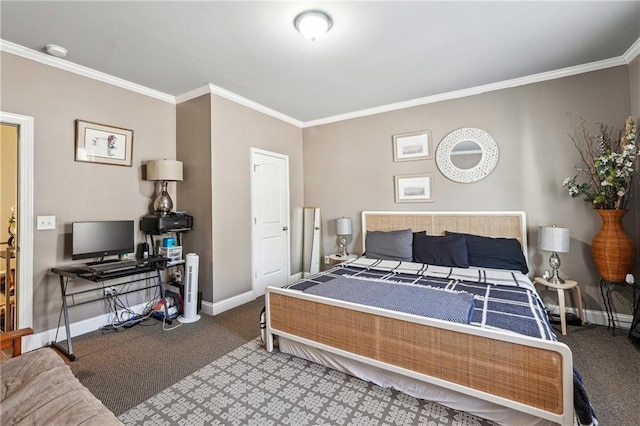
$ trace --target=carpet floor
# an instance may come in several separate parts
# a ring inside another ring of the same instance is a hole
[[[185,378],[118,417],[127,425],[170,425],[174,424],[205,425],[372,425],[407,425],[498,426],[494,423],[433,403],[411,397],[397,391],[381,387],[334,370],[278,351],[269,353],[254,339]]]

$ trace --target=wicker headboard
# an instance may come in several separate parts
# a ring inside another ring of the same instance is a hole
[[[472,211],[446,212],[434,211],[430,212],[412,211],[362,211],[362,247],[366,252],[366,231],[385,231],[398,230],[410,228],[413,232],[426,231],[428,235],[443,235],[447,231],[466,233],[492,237],[516,238],[521,244],[526,259],[528,260],[526,230],[526,214],[522,211]]]

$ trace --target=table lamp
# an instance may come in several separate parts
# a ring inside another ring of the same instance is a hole
[[[169,181],[183,181],[183,164],[181,161],[169,160],[154,160],[147,162],[147,180],[156,181],[161,181],[161,191],[154,203],[155,213],[159,215],[166,215],[170,213],[173,207],[173,203],[167,191],[167,185]]]
[[[344,257],[348,256],[347,247],[347,238],[352,235],[352,222],[350,218],[341,217],[341,218],[336,219],[336,232],[339,238],[339,243],[340,251],[337,256]]]
[[[558,252],[566,253],[569,252],[570,242],[570,234],[568,228],[562,228],[554,226],[541,227],[539,228],[538,237],[538,249],[546,251],[551,251],[552,253],[549,259],[549,264],[552,269],[551,277],[547,279],[547,281],[555,284],[561,284],[565,281],[559,277],[558,270],[561,264]]]

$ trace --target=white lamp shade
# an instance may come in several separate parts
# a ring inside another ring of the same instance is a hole
[[[181,161],[171,160],[153,160],[148,162],[147,163],[147,180],[158,181],[183,181],[183,164]]]
[[[538,234],[538,248],[545,251],[558,252],[565,253],[569,252],[570,244],[570,233],[568,228],[555,227],[555,226],[540,227]]]
[[[337,235],[351,235],[352,233],[352,222],[350,218],[340,218],[336,219],[336,231]]]

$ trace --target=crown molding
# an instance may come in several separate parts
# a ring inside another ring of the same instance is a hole
[[[214,94],[222,97],[300,128],[305,128],[403,109],[476,95],[489,92],[531,84],[604,69],[622,65],[629,65],[640,53],[640,37],[623,55],[619,57],[561,69],[485,85],[410,100],[304,122],[298,120],[220,87],[209,84],[177,96],[167,94],[82,66],[0,39],[0,50],[90,78],[164,101],[173,104],[181,103],[206,94]]]
[[[175,99],[176,105],[196,98],[211,93],[209,85],[204,85],[185,93],[176,96]]]
[[[293,125],[302,128],[304,123],[303,122],[258,103],[217,86],[209,84],[210,93],[217,95],[265,114]]]
[[[638,38],[629,48],[622,56],[628,65],[629,64],[639,55],[640,55],[640,38]]]
[[[302,128],[304,123],[287,115],[272,109],[220,87],[212,84],[207,84],[191,91],[177,96],[176,99],[176,103],[181,103],[206,94],[214,94],[244,106],[298,127]]]
[[[523,77],[485,85],[459,90],[401,102],[343,114],[316,120],[308,121],[303,123],[304,128],[337,122],[387,112],[423,105],[462,98],[474,95],[541,82],[555,79],[604,69],[622,65],[627,65],[629,63],[622,57],[599,61]]]
[[[9,53],[47,65],[119,87],[166,102],[175,104],[175,97],[171,95],[145,87],[111,75],[104,73],[79,65],[73,63],[63,59],[54,57],[44,53],[31,49],[0,39],[0,50]]]

